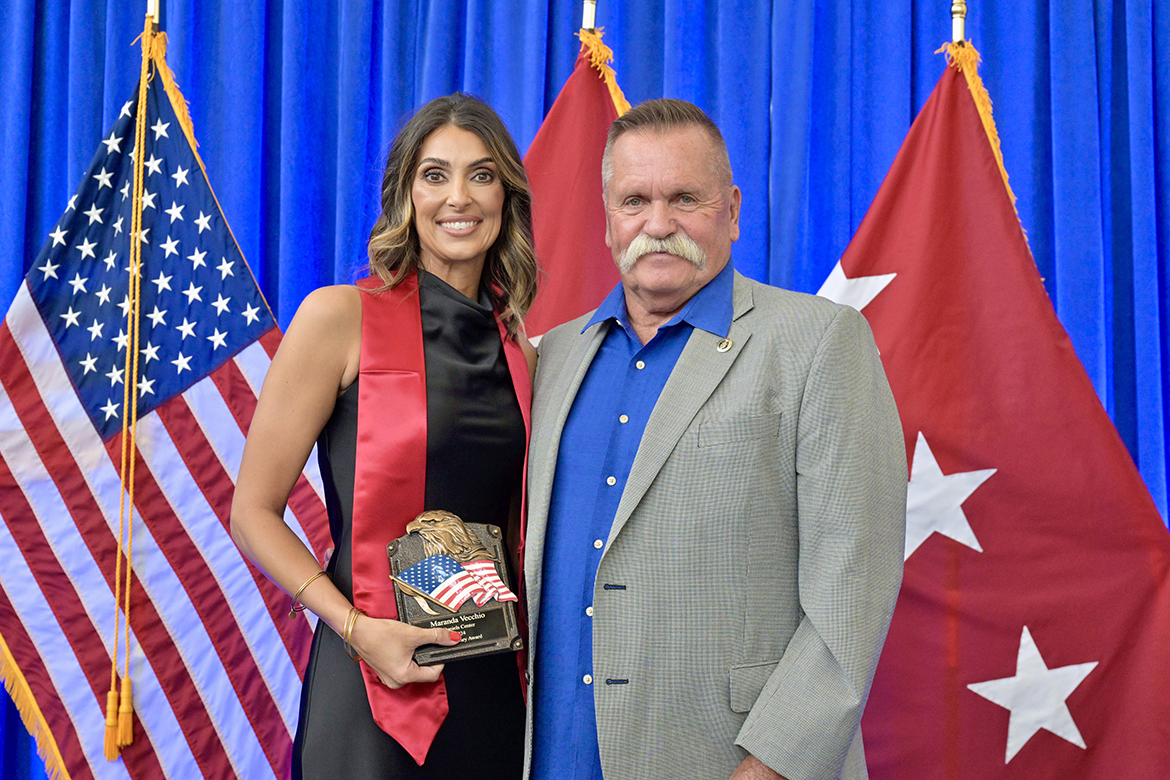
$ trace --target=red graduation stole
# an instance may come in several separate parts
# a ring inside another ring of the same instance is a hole
[[[412,272],[394,289],[372,293],[384,283],[374,276],[356,282],[362,291],[362,330],[352,535],[353,604],[374,618],[397,618],[397,613],[386,550],[388,542],[405,534],[406,525],[424,510],[427,432],[425,369],[417,274]],[[444,679],[431,683],[412,683],[395,690],[385,686],[363,660],[361,668],[375,723],[404,747],[420,766],[448,711]],[[505,355],[526,428],[526,442],[531,430],[530,412],[532,388],[526,359],[518,343],[509,337],[497,315]],[[521,539],[525,530],[522,512]]]

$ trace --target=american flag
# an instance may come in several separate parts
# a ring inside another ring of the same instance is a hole
[[[287,619],[288,598],[242,557],[229,536],[229,509],[243,444],[262,381],[281,335],[218,206],[192,145],[156,70],[146,92],[147,128],[140,149],[134,148],[138,90],[103,139],[81,183],[27,275],[0,328],[0,627],[0,664],[16,695],[36,705],[26,718],[50,763],[76,778],[286,777],[297,720],[298,696],[312,630],[311,621]],[[132,239],[142,246],[137,435],[130,666],[134,689],[134,740],[114,763],[103,757],[104,715],[115,623],[114,578],[121,493],[119,470],[128,325],[129,252]],[[285,521],[320,557],[329,543],[319,475],[313,458],[291,495]],[[133,157],[144,154],[142,234],[131,236]]]
[[[475,560],[463,564],[464,568],[474,576],[491,598],[495,598],[498,602],[518,601],[517,597],[505,584],[499,576],[495,563],[490,560]]]
[[[453,611],[457,611],[470,597],[478,605],[484,605],[490,598],[480,581],[464,568],[459,562],[447,555],[434,555],[420,561],[398,574],[397,579],[414,589],[430,597]]]

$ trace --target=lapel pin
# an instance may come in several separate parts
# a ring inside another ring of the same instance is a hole
[[[718,352],[722,353],[726,352],[730,350],[733,344],[732,340],[724,338],[717,344],[716,348]]]

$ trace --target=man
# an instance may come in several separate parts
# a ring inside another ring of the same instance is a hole
[[[531,651],[530,777],[620,780],[650,778],[865,778],[866,774],[858,724],[901,581],[907,461],[897,414],[870,331],[860,313],[825,300],[760,285],[733,272],[729,255],[739,232],[740,199],[721,134],[699,108],[680,100],[655,100],[638,106],[614,122],[602,164],[608,240],[622,280],[597,311],[549,332],[542,341],[533,410],[526,573]]]

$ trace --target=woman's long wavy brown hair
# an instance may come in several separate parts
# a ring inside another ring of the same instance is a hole
[[[389,154],[382,181],[382,213],[373,227],[368,245],[369,270],[391,288],[420,266],[420,252],[412,196],[412,186],[421,148],[428,137],[441,127],[452,126],[474,133],[483,141],[496,165],[505,193],[500,233],[487,253],[483,273],[492,302],[513,338],[520,330],[522,319],[536,295],[537,274],[531,216],[531,195],[521,158],[514,142],[499,116],[487,105],[473,96],[457,93],[430,101],[415,114],[397,135]]]

